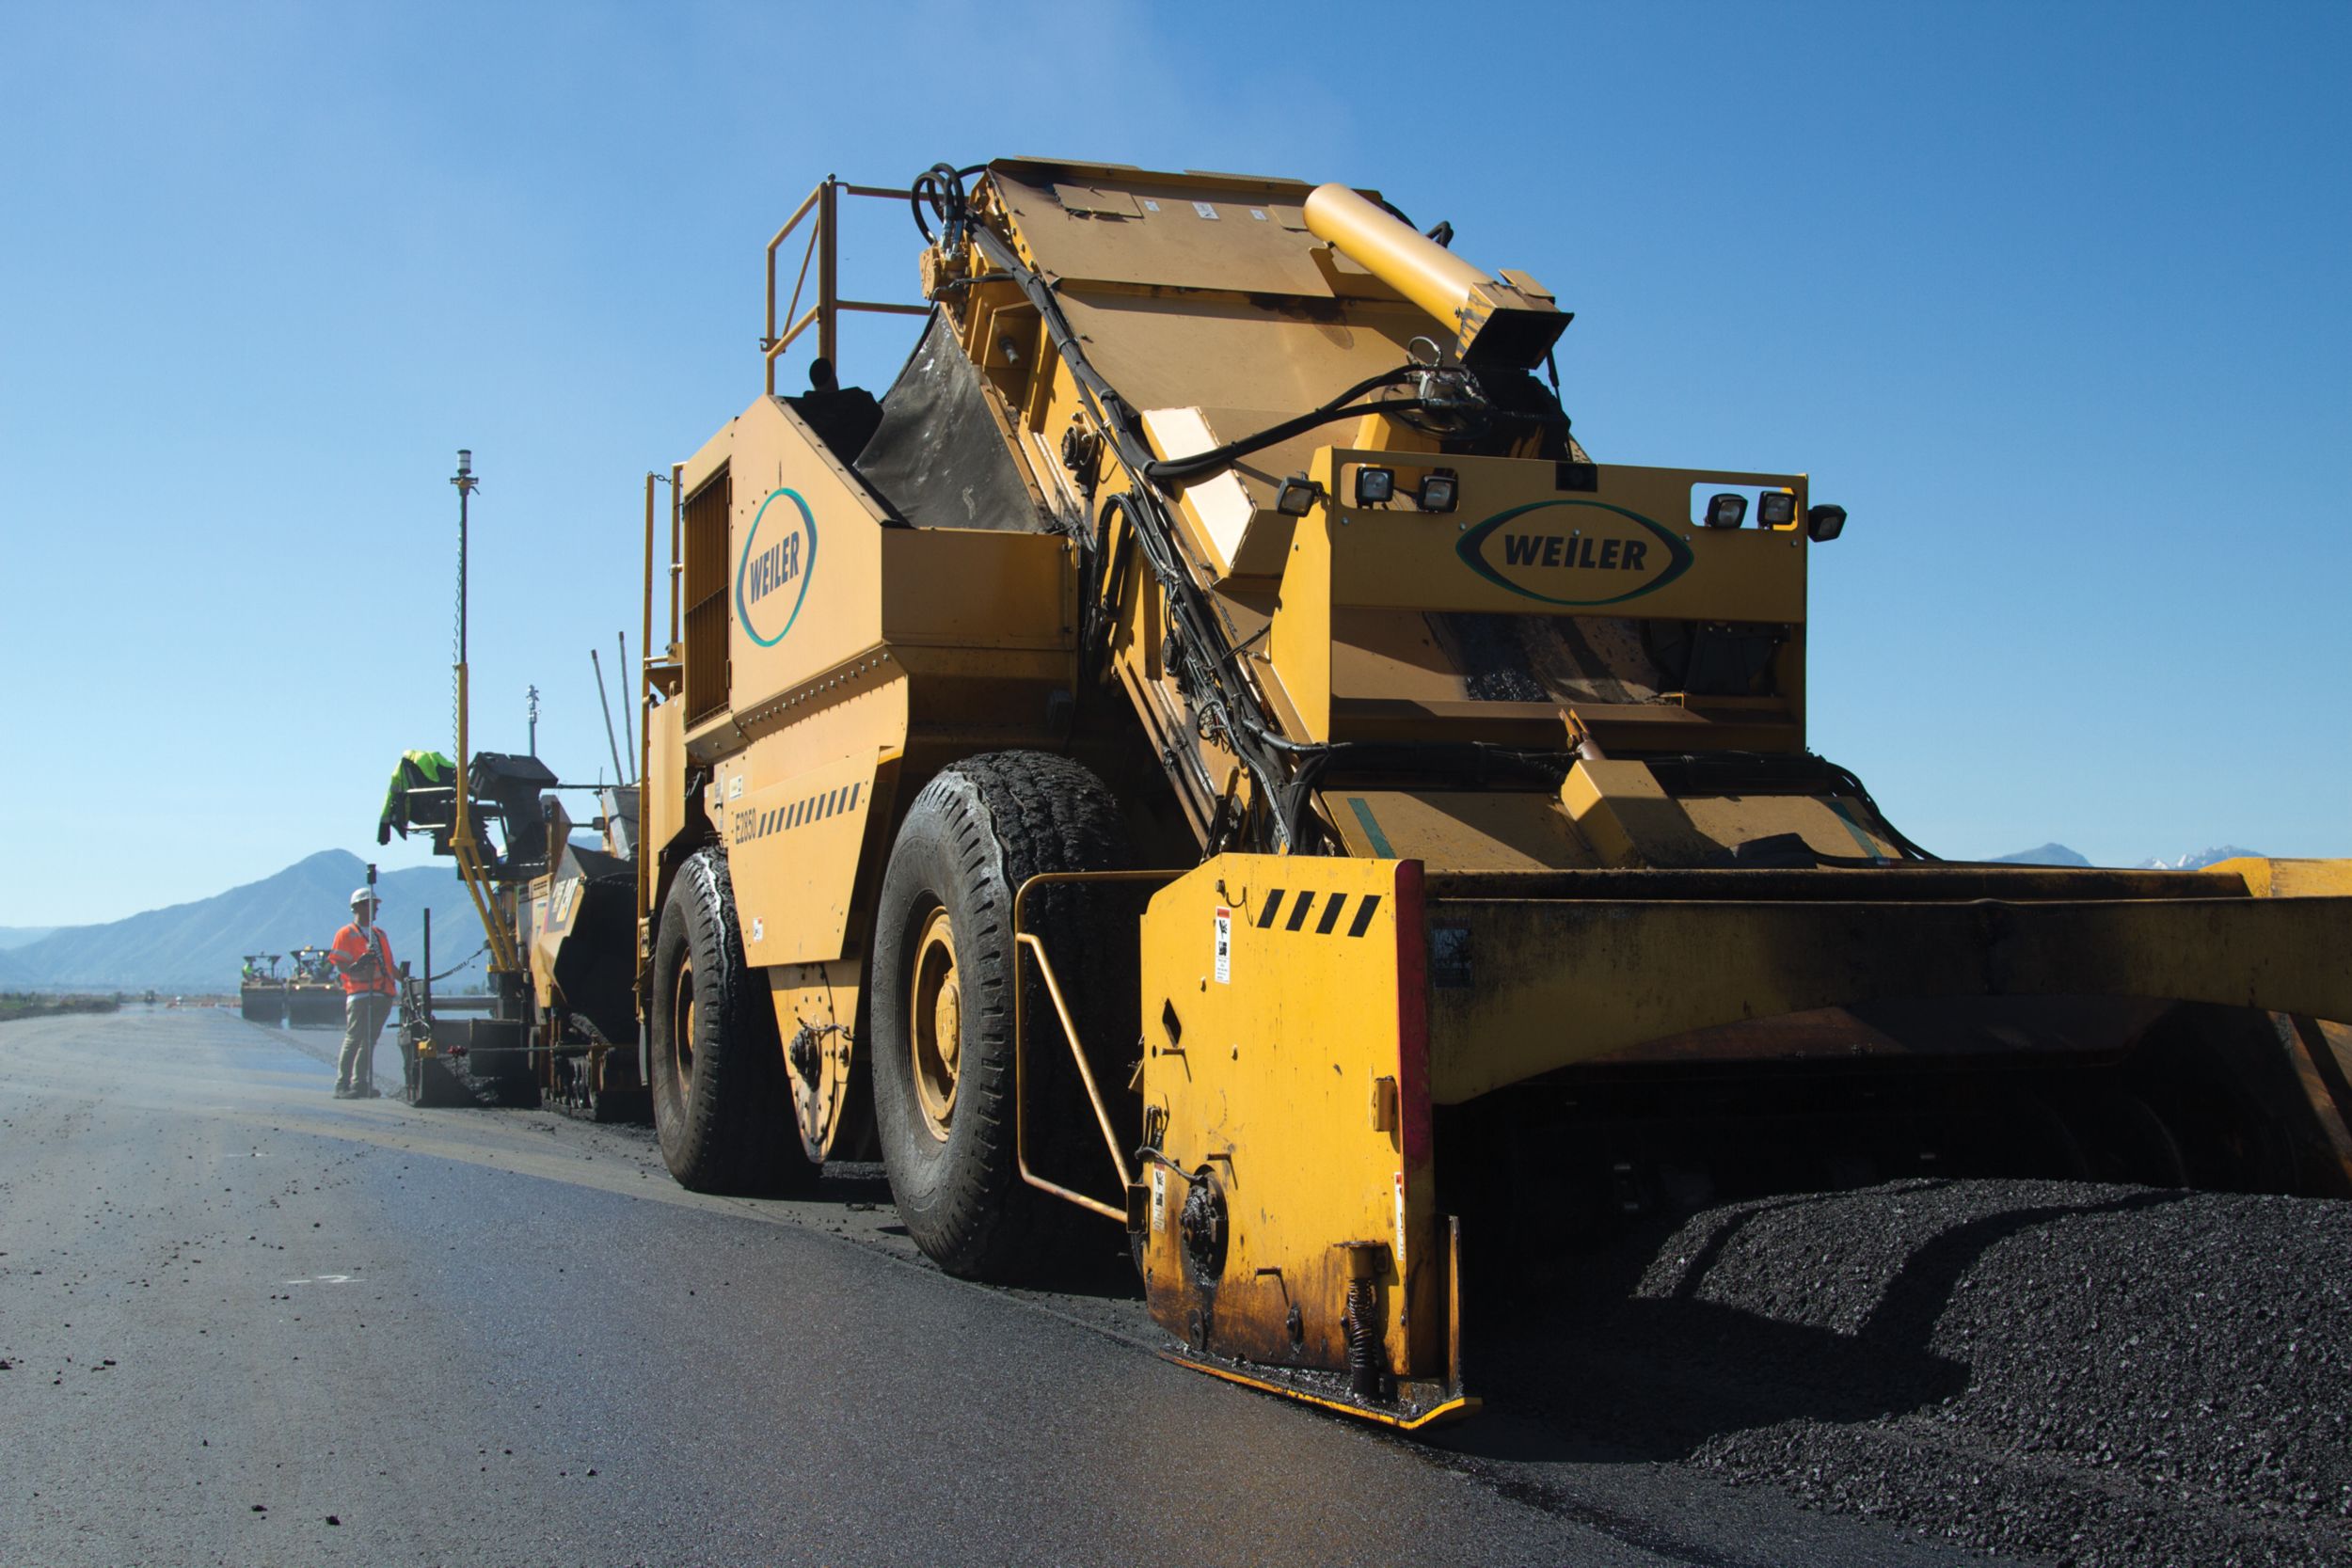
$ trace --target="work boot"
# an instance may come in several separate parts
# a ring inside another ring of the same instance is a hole
[[[357,1091],[349,1085],[338,1085],[333,1091],[333,1097],[339,1099],[351,1099],[357,1097]]]
[[[373,1099],[382,1098],[381,1091],[377,1090],[373,1085],[362,1085],[355,1093],[354,1098]]]

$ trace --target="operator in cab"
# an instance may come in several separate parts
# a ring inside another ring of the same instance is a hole
[[[373,1084],[373,1061],[376,1042],[395,994],[393,961],[388,940],[374,921],[380,903],[372,886],[361,886],[351,896],[352,920],[337,932],[330,947],[329,958],[342,976],[345,996],[346,1023],[334,1094],[341,1099],[381,1098]]]

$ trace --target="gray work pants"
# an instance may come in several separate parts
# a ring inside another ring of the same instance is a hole
[[[373,1054],[378,1037],[389,1013],[393,998],[379,992],[358,992],[346,995],[346,1021],[343,1042],[338,1064],[338,1090],[372,1087]]]

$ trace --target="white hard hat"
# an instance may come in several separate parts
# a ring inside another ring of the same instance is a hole
[[[354,890],[350,899],[350,904],[355,907],[367,903],[380,904],[381,900],[373,889],[368,886],[363,886]]]

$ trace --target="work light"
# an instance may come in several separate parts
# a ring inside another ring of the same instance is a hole
[[[1439,469],[1429,473],[1420,483],[1417,498],[1419,506],[1425,512],[1443,513],[1453,511],[1456,501],[1458,485],[1457,476],[1450,470]]]
[[[1734,493],[1720,493],[1709,498],[1703,518],[1707,527],[1714,529],[1738,529],[1744,523],[1747,506],[1746,497]]]
[[[1806,515],[1808,536],[1816,542],[1824,542],[1839,536],[1845,524],[1847,515],[1845,509],[1834,504],[1821,504],[1810,508]]]
[[[1384,504],[1392,499],[1394,488],[1394,471],[1386,467],[1359,467],[1355,480],[1355,500],[1359,507]]]
[[[1320,486],[1301,473],[1283,480],[1277,494],[1277,508],[1282,514],[1295,517],[1307,515],[1320,494]]]
[[[1796,498],[1790,490],[1765,491],[1758,499],[1758,526],[1775,529],[1786,527],[1794,522]]]

